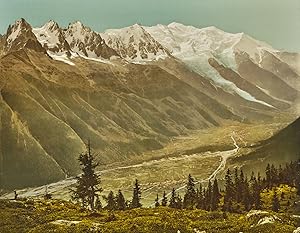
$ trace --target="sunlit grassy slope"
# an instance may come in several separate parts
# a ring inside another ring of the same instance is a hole
[[[218,212],[207,212],[200,210],[177,210],[164,207],[152,209],[137,209],[125,211],[117,211],[113,212],[103,211],[91,213],[90,211],[80,209],[79,206],[66,202],[52,200],[54,201],[28,201],[24,202],[20,201],[16,202],[0,201],[0,232],[11,233],[21,233],[25,232],[36,233],[44,232],[71,233],[85,232],[126,233],[130,232],[137,233],[151,232],[160,233],[193,233],[197,232],[224,233],[236,233],[240,232],[251,233],[290,233],[294,231],[299,223],[299,219],[287,214],[279,214],[264,212],[253,212],[242,214],[233,214]]]

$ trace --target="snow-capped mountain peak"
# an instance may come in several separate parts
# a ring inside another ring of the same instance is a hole
[[[39,28],[33,28],[32,30],[38,40],[45,49],[54,53],[60,54],[65,53],[69,55],[70,55],[70,47],[66,40],[65,39],[63,33],[63,31],[55,21],[51,20],[46,23],[46,24]]]
[[[142,26],[138,24],[134,24],[134,25],[127,27],[119,29],[112,29],[108,30],[101,34],[105,40],[107,44],[118,52],[121,56],[123,58],[129,61],[139,62],[144,61],[148,61],[157,60],[161,58],[168,56],[168,51],[147,32]]]
[[[31,30],[31,26],[27,23],[25,19],[22,18],[18,20],[13,25],[9,25],[9,27],[6,34],[6,40],[8,49],[10,48],[12,44],[18,37],[22,32],[22,31],[26,31]]]
[[[174,22],[166,26],[162,25],[158,25],[150,27],[144,27],[152,36],[175,56],[181,58],[188,59],[195,56],[198,56],[204,53],[209,53],[213,55],[217,55],[223,64],[231,68],[236,68],[235,54],[242,51],[247,53],[254,62],[259,63],[261,52],[264,49],[270,51],[277,52],[272,47],[263,42],[258,41],[243,33],[231,33],[225,32],[213,26],[202,28],[197,28],[192,26],[188,26]]]
[[[44,51],[42,47],[38,42],[36,37],[35,36],[32,32],[32,28],[30,24],[23,18],[17,20],[13,25],[9,25],[5,38],[4,51],[6,52],[19,50],[23,48],[30,48],[37,51]]]
[[[69,25],[68,28],[64,30],[64,35],[66,40],[69,44],[72,50],[80,55],[92,58],[108,58],[119,55],[111,48],[107,46],[105,42],[100,35],[100,34],[92,30],[78,21],[75,22]]]

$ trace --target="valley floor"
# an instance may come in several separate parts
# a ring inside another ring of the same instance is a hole
[[[286,125],[285,121],[281,120],[281,123],[259,124],[232,124],[222,127],[213,128],[192,133],[188,136],[175,138],[163,149],[149,152],[138,156],[139,160],[128,160],[128,163],[121,163],[108,167],[101,168],[102,186],[104,190],[103,194],[107,195],[110,190],[116,191],[121,189],[126,197],[132,196],[132,186],[135,179],[140,180],[143,190],[143,199],[142,201],[144,206],[151,206],[154,202],[157,193],[161,196],[165,190],[168,194],[174,186],[179,192],[184,189],[187,175],[191,173],[198,183],[204,183],[215,176],[223,177],[224,173],[228,166],[228,159],[242,154],[250,148],[254,144],[261,140],[267,139]],[[68,179],[55,183],[47,185],[48,192],[52,194],[54,198],[70,200],[70,188],[77,181],[72,178]],[[42,197],[45,193],[46,185],[40,187],[23,189],[17,191],[20,197]],[[14,193],[8,193],[0,198],[14,198]]]

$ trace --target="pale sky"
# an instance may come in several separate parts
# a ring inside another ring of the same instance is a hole
[[[175,21],[181,23],[198,27],[215,26],[227,32],[244,32],[257,39],[267,42],[277,49],[281,49],[300,52],[300,0],[105,0],[5,0],[0,0],[0,33],[4,34],[9,24],[22,17],[26,19],[32,26],[39,26],[51,19],[55,20],[62,26],[67,26],[69,22],[78,20],[95,30],[100,32],[110,28],[118,28],[131,25],[137,23],[144,25],[168,24]]]

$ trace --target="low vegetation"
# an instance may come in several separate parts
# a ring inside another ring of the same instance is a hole
[[[232,213],[226,213],[219,211],[209,212],[202,210],[180,210],[167,207],[149,208],[139,208],[122,211],[111,211],[107,210],[93,211],[83,208],[79,205],[69,202],[58,200],[28,200],[6,201],[2,200],[0,203],[0,232],[7,233],[23,232],[40,233],[57,232],[55,233],[103,232],[108,233],[112,232],[117,233],[137,232],[141,233],[145,232],[166,233],[189,233],[202,232],[235,233],[239,232],[256,233],[269,233],[271,228],[273,233],[290,233],[294,231],[299,223],[299,219],[287,214],[281,213],[252,211],[252,212],[242,214]]]

